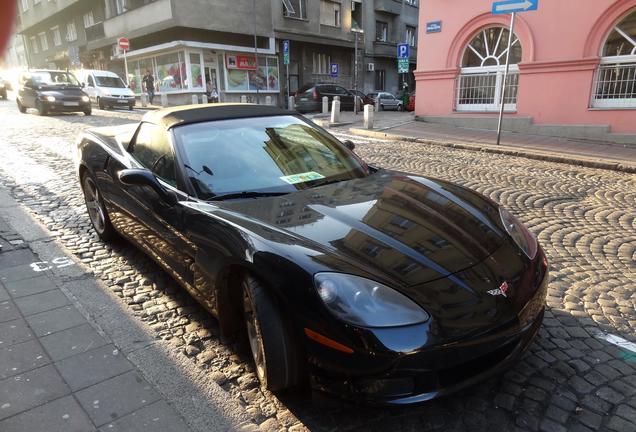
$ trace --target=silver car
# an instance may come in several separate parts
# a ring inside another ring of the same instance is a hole
[[[368,97],[372,98],[375,102],[379,97],[379,110],[394,110],[403,111],[403,102],[392,94],[388,92],[368,93]]]

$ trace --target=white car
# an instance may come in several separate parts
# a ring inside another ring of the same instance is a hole
[[[401,100],[395,97],[392,93],[384,92],[373,92],[366,95],[371,98],[375,102],[379,97],[379,110],[392,110],[403,111],[403,104]]]
[[[135,105],[135,96],[133,92],[117,74],[109,71],[93,70],[79,70],[75,74],[81,83],[84,90],[89,96],[92,102],[98,105],[100,109],[119,107],[127,107],[131,111]]]

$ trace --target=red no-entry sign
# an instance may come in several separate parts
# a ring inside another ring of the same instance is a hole
[[[123,37],[118,39],[118,44],[119,48],[125,51],[129,50],[130,46],[129,39]]]

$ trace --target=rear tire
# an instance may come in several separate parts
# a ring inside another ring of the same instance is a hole
[[[133,105],[129,105],[128,107],[129,111],[132,111],[133,109]]]
[[[92,114],[92,109],[89,108],[89,109],[83,111],[85,116],[91,116]]]
[[[82,175],[81,184],[87,209],[92,226],[98,235],[103,241],[107,242],[111,240],[115,237],[116,233],[113,227],[103,201],[101,194],[93,177],[87,171]]]
[[[255,365],[256,373],[262,386],[272,391],[280,391],[291,388],[299,384],[300,380],[300,356],[291,331],[266,289],[257,279],[248,275],[243,282],[243,311],[251,352]]]

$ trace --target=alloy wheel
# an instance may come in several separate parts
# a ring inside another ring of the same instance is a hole
[[[260,327],[249,292],[248,293],[249,288],[245,287],[243,291],[243,303],[244,315],[250,347],[258,378],[263,385],[266,385],[266,375],[265,352]]]
[[[102,206],[99,191],[93,179],[86,175],[84,182],[84,186],[83,188],[86,206],[92,223],[96,231],[100,234],[104,233],[106,226],[105,212]]]

